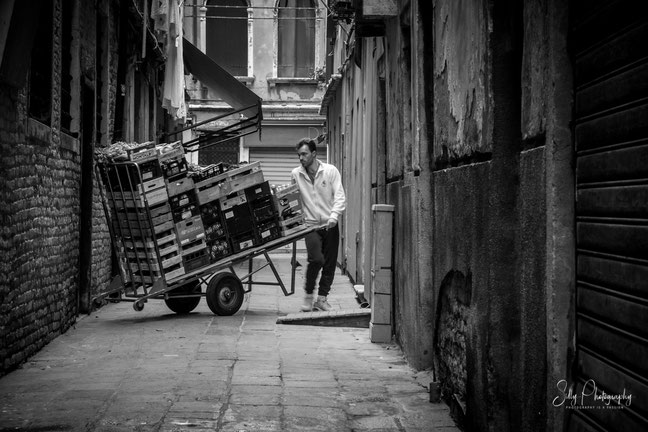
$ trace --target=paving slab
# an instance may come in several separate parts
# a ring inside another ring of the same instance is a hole
[[[163,301],[149,301],[141,312],[135,312],[129,302],[109,304],[78,320],[74,327],[54,340],[19,368],[0,379],[0,432],[17,431],[181,432],[186,431],[399,431],[438,431],[457,432],[448,407],[441,403],[430,403],[427,391],[428,376],[409,367],[397,345],[371,343],[368,328],[341,324],[326,326],[308,324],[286,325],[285,321],[301,314],[303,267],[297,273],[295,295],[285,296],[278,287],[256,286],[246,296],[241,310],[233,316],[223,317],[213,315],[203,300],[191,314],[181,316],[169,311]],[[320,318],[349,314],[365,319],[370,311],[360,308],[350,281],[338,272],[329,300],[334,310],[330,313],[311,313]],[[282,254],[273,259],[284,281],[289,281],[290,255]],[[257,276],[270,280],[271,273],[264,268]],[[305,256],[297,259],[305,264]]]

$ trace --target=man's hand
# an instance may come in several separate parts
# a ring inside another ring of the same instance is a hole
[[[333,219],[329,219],[327,224],[326,227],[327,230],[330,229],[334,228],[337,224],[337,220]]]

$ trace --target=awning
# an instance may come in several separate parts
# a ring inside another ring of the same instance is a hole
[[[172,132],[166,135],[167,141],[187,130],[196,130],[199,126],[210,125],[209,130],[204,130],[197,134],[197,137],[183,144],[185,151],[192,152],[243,136],[257,132],[261,133],[262,108],[262,99],[211,59],[185,38],[183,38],[183,52],[185,71],[190,73],[206,86],[210,88],[224,101],[234,109],[231,111]],[[212,127],[219,124],[223,125],[215,128]]]
[[[258,116],[260,122],[262,117],[261,108],[261,103],[262,99],[237,79],[225,70],[185,38],[183,36],[183,45],[185,70],[190,73],[206,86],[210,88],[229,105],[236,110],[243,110],[239,112],[249,118]]]

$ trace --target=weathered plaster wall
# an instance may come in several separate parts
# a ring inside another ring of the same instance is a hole
[[[412,37],[418,37],[421,30],[415,20],[407,19],[405,23],[392,18],[386,25],[384,70],[385,80],[385,143],[384,156],[376,159],[384,162],[386,203],[395,206],[394,227],[394,284],[393,288],[394,320],[393,330],[410,364],[417,368],[424,369],[432,366],[433,353],[431,336],[434,325],[434,291],[431,285],[432,275],[432,232],[429,228],[432,211],[432,185],[427,138],[417,132],[418,124],[413,120],[412,103],[425,102],[417,90],[413,93],[411,75],[416,66],[415,61],[423,58],[423,45],[412,45]],[[411,5],[402,5],[399,16],[411,16]],[[383,185],[377,184],[373,191],[375,196],[382,195]]]
[[[570,235],[568,221],[573,202],[569,148],[569,78],[569,61],[566,57],[566,6],[555,0],[519,3],[504,2],[438,0],[424,19],[435,31],[424,46],[413,50],[414,65],[407,64],[408,38],[419,37],[421,31],[404,10],[387,24],[384,63],[363,63],[363,68],[385,69],[385,149],[378,140],[371,155],[377,170],[384,170],[384,177],[372,175],[372,199],[395,205],[394,268],[394,331],[410,364],[421,369],[435,366],[446,398],[456,394],[466,402],[468,425],[477,430],[545,430],[548,416],[556,426],[562,417],[547,412],[548,373],[556,377],[568,347],[569,276],[560,276],[559,268],[569,273]],[[361,141],[353,124],[364,99],[347,95],[358,91],[353,81],[364,77],[357,70],[343,77],[346,91],[339,90],[331,120],[338,120],[345,135],[336,139],[348,159]],[[432,105],[419,108],[419,113],[432,113],[432,125],[417,125],[410,113],[411,103]],[[416,64],[425,58],[425,45],[434,39],[433,66]],[[346,164],[345,177],[357,181],[355,168]],[[431,96],[416,91],[422,79]],[[430,156],[426,156],[426,142],[430,142]],[[431,131],[429,136],[420,137],[421,131]]]
[[[433,156],[434,160],[445,164],[478,153],[489,153],[492,149],[491,105],[487,102],[489,98],[487,57],[488,49],[487,41],[488,23],[486,16],[486,1],[460,0],[456,1],[442,0],[436,2],[434,9],[434,104],[435,108],[434,124],[435,136]]]
[[[493,5],[438,1],[435,8],[435,88],[434,161],[438,170],[434,175],[434,285],[439,294],[437,319],[454,315],[455,323],[466,323],[466,330],[457,332],[455,351],[447,349],[447,345],[434,345],[438,356],[435,360],[441,374],[446,364],[457,364],[466,370],[466,376],[452,374],[444,377],[446,396],[465,393],[469,423],[478,430],[543,430],[546,416],[546,274],[546,232],[547,216],[545,180],[546,68],[546,25],[545,2],[526,2],[522,13],[515,15],[514,10],[494,12]],[[453,311],[443,311],[448,283],[458,276],[470,281],[470,302],[460,301],[465,294],[455,296]],[[435,331],[436,339],[451,338],[441,321]],[[502,24],[506,19],[521,26],[523,33],[517,36],[515,27],[503,29]]]
[[[488,195],[490,172],[490,163],[484,162],[435,172],[433,177],[435,194],[433,224],[434,238],[436,247],[433,260],[434,276],[433,283],[434,291],[439,297],[436,304],[435,315],[438,325],[429,339],[435,339],[435,364],[439,379],[442,383],[443,397],[450,401],[455,393],[465,400],[487,396],[483,393],[487,377],[486,347],[488,343],[488,309],[483,307],[489,295],[488,290],[489,252],[487,247]],[[444,301],[450,303],[454,302],[462,306],[457,312],[456,321],[465,323],[466,327],[461,331],[443,326],[442,318],[452,312],[444,309]],[[455,377],[443,368],[444,364],[453,365],[466,373]],[[464,292],[447,288],[457,283],[463,277]],[[443,339],[455,341],[455,345],[445,342],[453,349],[445,348],[442,343]]]

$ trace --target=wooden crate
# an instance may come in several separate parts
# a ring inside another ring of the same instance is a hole
[[[240,175],[230,179],[230,186],[231,192],[243,191],[248,188],[254,186],[258,185],[264,182],[264,177],[262,171],[253,171],[245,175]]]
[[[221,198],[225,197],[231,193],[231,185],[228,178],[225,174],[221,174],[196,183],[195,182],[196,196],[199,204],[203,205]]]
[[[166,184],[169,197],[175,196],[185,192],[193,190],[195,186],[192,178],[188,177],[177,177],[173,179],[167,179]]]
[[[112,202],[114,203],[114,207],[118,210],[133,208],[145,208],[145,196],[149,206],[154,206],[168,201],[168,194],[165,186],[154,190],[147,191],[145,195],[138,192],[132,193],[134,192],[113,192],[114,199]]]

